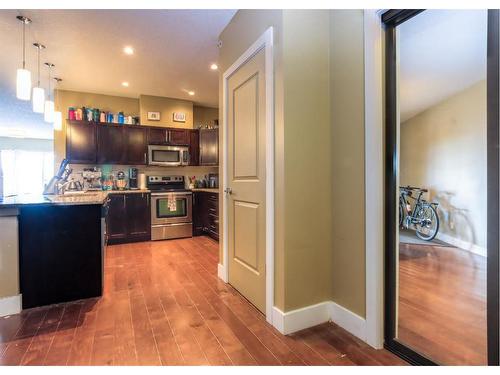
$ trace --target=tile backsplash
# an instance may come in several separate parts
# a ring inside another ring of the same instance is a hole
[[[130,167],[134,167],[138,168],[139,172],[148,175],[157,175],[161,176],[172,175],[181,175],[185,176],[186,184],[188,183],[188,177],[193,176],[197,179],[201,179],[210,173],[218,173],[218,166],[196,166],[174,167],[158,167],[139,165],[141,166],[131,165],[111,165],[112,174],[116,176],[119,171],[124,171],[128,179],[128,170]],[[102,165],[69,164],[73,171],[71,175],[75,180],[83,181],[82,173],[85,168],[90,168],[95,167],[102,168]]]

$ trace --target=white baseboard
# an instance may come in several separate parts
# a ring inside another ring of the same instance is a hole
[[[470,242],[458,239],[444,233],[438,233],[435,238],[446,243],[454,246],[463,250],[468,251],[475,254],[486,257],[487,255],[487,248],[479,246]]]
[[[366,342],[367,337],[366,330],[366,320],[358,315],[343,307],[331,301],[329,306],[331,321],[333,322],[360,339]]]
[[[279,309],[275,307],[273,309],[273,325],[283,334],[288,334],[307,328],[326,322],[330,320],[329,307],[330,301],[321,303],[294,310],[287,312],[283,312]]]
[[[218,274],[218,278],[219,278],[225,282],[227,283],[227,281],[225,275],[225,269],[223,265],[219,263],[218,264],[218,270],[217,268]]]
[[[297,331],[318,325],[325,322],[329,321],[333,322],[360,339],[366,342],[366,320],[341,306],[331,301],[328,301],[294,310],[287,312],[283,312],[274,306],[273,311],[273,324],[275,328],[283,334],[290,334]]]
[[[17,295],[15,296],[0,298],[0,317],[20,313],[22,309],[21,299],[21,295]]]

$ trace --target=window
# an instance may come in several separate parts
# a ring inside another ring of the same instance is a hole
[[[50,180],[54,174],[54,156],[53,152],[18,150],[0,150],[0,158],[3,177],[2,186],[4,196],[28,194],[42,194],[45,186]]]

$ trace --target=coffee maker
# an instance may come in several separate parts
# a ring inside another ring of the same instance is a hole
[[[138,168],[131,167],[133,168],[129,168],[129,189],[134,190],[138,189]]]

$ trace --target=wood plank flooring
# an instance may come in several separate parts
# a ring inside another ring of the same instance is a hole
[[[399,341],[441,364],[454,365],[487,365],[486,285],[486,258],[453,247],[431,246],[412,244],[400,244],[399,281]]]
[[[103,297],[33,309],[0,320],[0,364],[5,365],[406,365],[404,361],[385,350],[374,350],[336,325],[328,323],[287,336],[282,335],[265,321],[265,317],[232,288],[217,278],[218,244],[206,236],[186,239],[110,246],[107,250],[105,269],[105,288]]]

